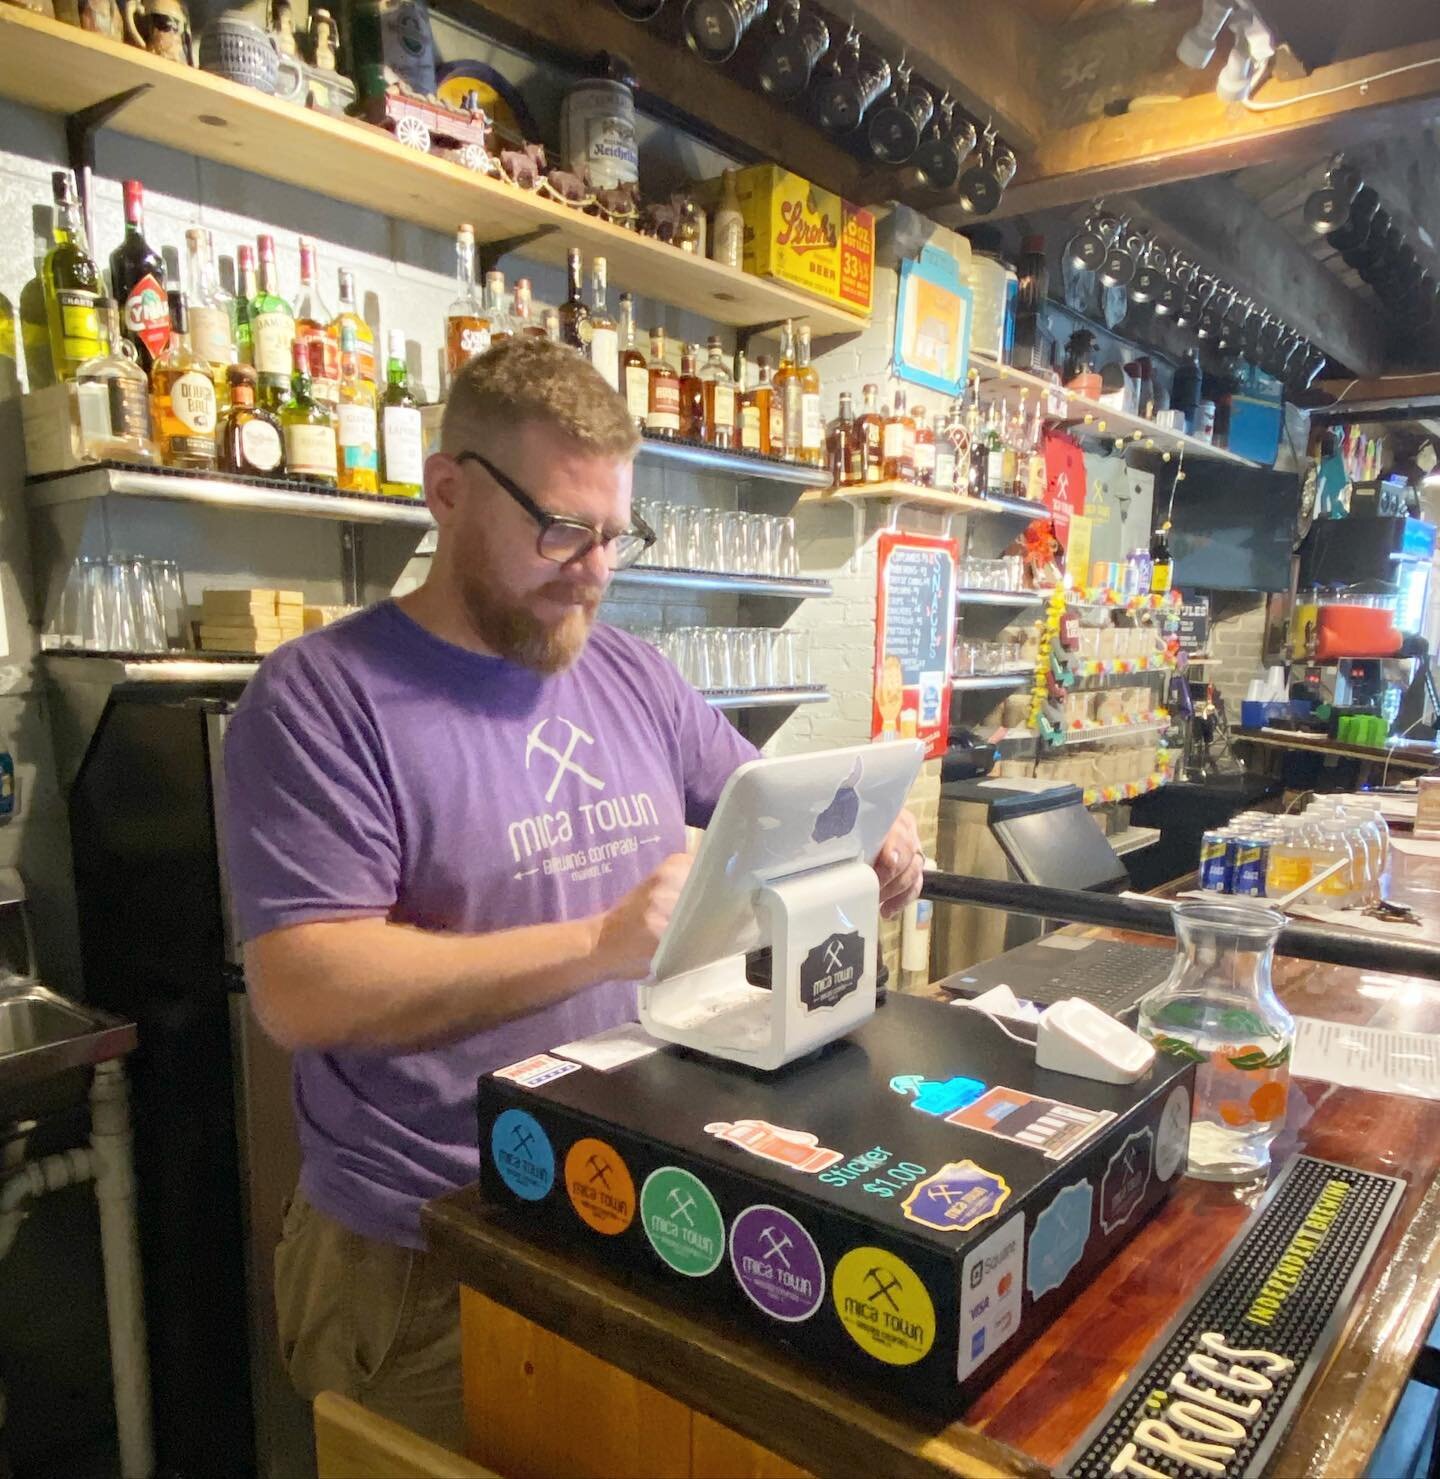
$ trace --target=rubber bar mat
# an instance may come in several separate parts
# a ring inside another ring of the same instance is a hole
[[[1301,1155],[1287,1165],[1196,1296],[1152,1346],[1129,1382],[1058,1470],[1072,1479],[1111,1479],[1116,1476],[1228,1479],[1259,1475],[1339,1333],[1359,1283],[1403,1192],[1402,1181]]]

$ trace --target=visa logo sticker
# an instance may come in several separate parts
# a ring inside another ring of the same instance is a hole
[[[957,1381],[964,1381],[984,1359],[1014,1334],[1020,1323],[1025,1239],[1025,1215],[1018,1211],[968,1254],[962,1266],[961,1286],[969,1295],[962,1303],[958,1340]]]

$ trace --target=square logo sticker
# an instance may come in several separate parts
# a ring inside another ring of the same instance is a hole
[[[958,1346],[957,1381],[963,1381],[1019,1328],[1021,1308],[1025,1237],[1023,1213],[1017,1212],[972,1250],[963,1263],[960,1285],[960,1320]]]

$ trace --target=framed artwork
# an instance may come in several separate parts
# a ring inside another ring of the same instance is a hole
[[[966,385],[973,299],[971,289],[961,281],[959,264],[951,254],[934,245],[926,245],[918,261],[906,259],[901,262],[893,355],[896,375],[903,380],[932,389],[951,397],[959,396]]]

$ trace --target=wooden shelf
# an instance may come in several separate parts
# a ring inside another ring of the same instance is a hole
[[[1147,419],[1114,410],[1032,374],[997,362],[972,352],[969,365],[977,371],[982,384],[1012,386],[1063,399],[1064,415],[1056,418],[1071,423],[1078,434],[1103,435],[1118,439],[1139,437],[1138,446],[1161,453],[1225,462],[1238,467],[1258,468],[1261,464],[1185,434],[1163,430]]]
[[[116,130],[450,234],[461,221],[472,222],[480,246],[544,232],[524,247],[526,257],[562,264],[569,245],[607,258],[612,290],[630,290],[728,325],[747,326],[793,317],[806,319],[816,335],[860,332],[869,319],[803,293],[706,260],[450,162],[400,145],[387,132],[352,119],[330,117],[17,7],[0,4],[0,96],[47,112],[71,114],[138,86],[149,88],[126,105],[109,124]]]
[[[802,495],[801,502],[854,502],[877,501],[902,503],[960,514],[1000,514],[1028,519],[1048,516],[1048,510],[1042,505],[1017,499],[979,498],[899,481],[890,481],[810,491]]]

